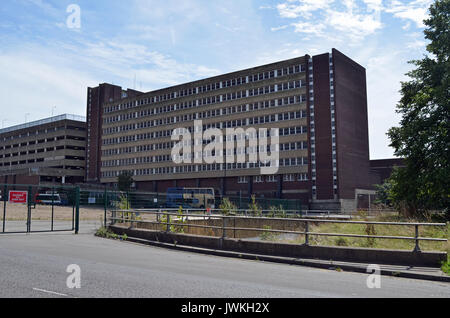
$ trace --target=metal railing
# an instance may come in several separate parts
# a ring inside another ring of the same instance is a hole
[[[108,218],[113,225],[118,222],[129,223],[132,229],[136,223],[156,224],[165,228],[165,232],[171,232],[171,227],[174,226],[183,228],[186,227],[210,229],[215,229],[221,231],[221,238],[226,238],[227,231],[249,231],[282,234],[305,235],[305,245],[310,245],[310,236],[316,236],[348,237],[372,239],[385,239],[408,240],[415,241],[414,252],[422,252],[419,245],[420,241],[446,242],[449,240],[442,238],[424,237],[420,237],[419,227],[446,227],[447,223],[427,223],[405,222],[388,222],[366,221],[351,221],[331,219],[309,218],[284,218],[241,215],[226,215],[211,213],[206,213],[199,210],[191,210],[187,213],[171,212],[177,210],[163,209],[157,209],[153,210],[111,210],[111,217],[105,217],[105,225]],[[328,233],[310,232],[310,225],[318,223],[352,224],[371,225],[400,226],[410,226],[415,228],[415,233],[414,237],[402,236],[375,235],[348,234],[342,233]],[[304,225],[304,231],[296,231],[265,228],[242,227],[230,226],[230,224],[235,224],[235,222],[227,222],[234,219],[261,220],[266,220],[288,222],[298,222]],[[218,219],[222,220],[221,226],[211,225],[203,225],[188,223],[189,218],[199,219],[199,217],[205,220]],[[156,215],[156,221],[144,220],[139,218],[140,215]],[[164,219],[160,217],[164,215]],[[121,213],[121,216],[116,216]]]

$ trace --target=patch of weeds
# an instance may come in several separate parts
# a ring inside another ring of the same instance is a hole
[[[335,240],[335,244],[338,246],[349,246],[349,243],[347,239],[343,237],[340,237]]]
[[[450,275],[450,257],[449,255],[447,261],[442,263],[442,268],[441,266],[442,271],[448,275]]]
[[[95,236],[104,238],[118,240],[118,239],[123,240],[127,240],[128,238],[129,237],[125,234],[124,234],[121,236],[113,232],[109,229],[104,227],[100,227],[95,234]]]
[[[264,231],[260,236],[261,240],[266,241],[272,241],[276,240],[277,235],[275,233],[267,231]],[[266,225],[262,228],[264,228],[264,230],[271,230],[271,227]]]

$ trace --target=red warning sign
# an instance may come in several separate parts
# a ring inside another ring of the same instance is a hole
[[[28,196],[28,192],[26,191],[9,191],[9,202],[12,203],[27,203]]]

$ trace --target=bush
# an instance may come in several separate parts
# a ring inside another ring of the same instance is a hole
[[[287,216],[286,212],[282,206],[283,205],[281,205],[277,207],[271,206],[270,208],[269,217],[284,218],[288,217]]]
[[[227,216],[228,215],[235,215],[237,210],[237,208],[227,197],[223,198],[221,205],[219,207],[223,215]]]
[[[256,198],[255,195],[252,195],[251,199],[252,201],[249,205],[249,207],[250,211],[253,216],[260,216],[262,215],[262,211],[261,209],[256,202]]]
[[[169,218],[170,222],[168,222],[173,224],[169,227],[170,232],[179,233],[184,233],[184,226],[178,225],[176,224],[184,224],[187,222],[186,221],[183,217],[183,210],[181,206],[180,206],[177,212],[177,215],[178,219],[175,219],[172,217]],[[167,223],[168,218],[168,214],[164,214],[160,217],[160,221],[163,228],[162,229],[164,232],[167,228],[167,226],[163,223]],[[166,213],[168,212],[163,212]]]

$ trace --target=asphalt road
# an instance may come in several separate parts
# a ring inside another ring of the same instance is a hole
[[[368,289],[366,283],[368,275],[356,273],[339,272],[303,267],[202,255],[145,246],[132,243],[109,240],[93,237],[91,227],[86,227],[84,233],[77,236],[69,233],[18,235],[0,235],[0,297],[76,297],[87,298],[104,297],[213,298],[222,297],[226,298],[337,297],[450,297],[450,284],[388,277],[381,277],[381,289]],[[78,264],[81,269],[81,289],[69,289],[66,285],[66,280],[69,275],[66,271],[69,264]]]

